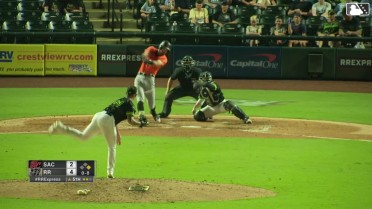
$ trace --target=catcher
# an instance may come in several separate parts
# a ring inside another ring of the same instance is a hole
[[[200,74],[199,81],[193,86],[200,92],[198,101],[197,101],[192,110],[193,115],[195,120],[200,121],[206,121],[213,116],[220,113],[226,112],[230,112],[240,119],[243,120],[244,124],[253,124],[248,115],[247,116],[241,108],[236,105],[231,101],[226,99],[225,98],[221,90],[221,89],[217,83],[213,81],[211,72],[207,71]],[[208,105],[200,109],[199,109],[205,101]]]
[[[56,134],[58,133],[70,135],[84,141],[99,133],[105,137],[108,147],[108,154],[107,177],[110,178],[114,178],[114,171],[116,160],[116,145],[121,145],[121,139],[120,134],[117,127],[117,124],[126,119],[128,123],[134,126],[138,126],[142,127],[147,125],[148,123],[145,118],[140,118],[138,122],[132,117],[135,113],[135,108],[133,102],[137,94],[137,88],[133,86],[127,87],[126,96],[128,96],[116,100],[102,111],[96,113],[92,119],[89,125],[82,132],[76,129],[65,125],[59,121],[54,122],[49,128],[49,134]]]
[[[190,96],[197,100],[198,98],[198,93],[193,89],[193,85],[194,81],[198,80],[199,76],[202,71],[200,68],[195,68],[195,60],[191,56],[187,55],[182,58],[181,63],[182,67],[176,68],[168,80],[167,85],[165,98],[162,112],[159,114],[160,118],[166,118],[170,114],[173,101],[183,97]],[[174,81],[178,79],[179,85],[171,90],[170,90]]]

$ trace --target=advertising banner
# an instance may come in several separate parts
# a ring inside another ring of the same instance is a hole
[[[208,71],[212,73],[213,77],[218,78],[226,78],[227,74],[227,47],[207,46],[185,46],[179,45],[173,47],[174,51],[173,55],[174,65],[175,68],[181,66],[181,59],[186,55],[191,55],[196,62],[196,67],[200,68],[204,71]]]
[[[97,45],[84,45],[52,44],[46,44],[45,47],[45,75],[57,75],[88,76],[97,76]]]
[[[140,66],[142,62],[142,60],[141,56],[145,49],[151,45],[127,45],[127,52],[126,57],[127,55],[126,70],[126,76],[135,77],[137,74]],[[172,50],[172,51],[167,54],[168,62],[166,66],[165,66],[158,72],[157,77],[167,77],[171,76],[173,63],[172,62],[172,54],[174,50],[174,46]],[[154,46],[158,47],[155,45],[154,45]]]
[[[359,80],[372,80],[372,49],[337,49],[336,64],[337,68],[336,69],[336,79]]]
[[[28,45],[6,44],[0,44],[0,76],[7,75],[18,76],[16,75],[25,76],[44,76],[44,45]]]
[[[250,47],[228,47],[228,77],[231,78],[281,78],[281,52],[280,48],[268,47],[261,48],[257,47],[252,48]]]
[[[131,57],[127,56],[127,49],[126,45],[121,45],[113,44],[111,45],[98,45],[98,64],[97,62],[98,70],[98,75],[104,75],[125,76],[126,74],[126,64],[127,60],[131,60]]]

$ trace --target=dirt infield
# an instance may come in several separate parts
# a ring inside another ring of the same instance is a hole
[[[103,202],[163,202],[231,200],[275,196],[273,192],[266,190],[246,186],[174,181],[161,179],[97,179],[93,184],[65,183],[29,183],[25,181],[0,181],[0,197],[46,199],[68,201]],[[119,124],[119,130],[123,135],[146,136],[193,137],[251,137],[274,138],[318,138],[341,140],[365,140],[372,141],[372,126],[337,122],[301,120],[254,117],[252,125],[243,124],[240,120],[232,116],[215,116],[211,122],[196,122],[189,116],[177,116],[171,115],[168,119],[163,119],[161,124],[152,123],[141,131],[125,122]],[[221,88],[293,90],[329,91],[355,92],[368,93],[372,92],[372,85],[367,82],[315,81],[303,81],[229,80],[220,80]],[[134,78],[96,78],[86,77],[80,78],[72,77],[56,77],[36,78],[26,77],[20,78],[0,77],[0,87],[27,87],[122,87],[132,85]],[[22,118],[0,121],[0,134],[19,133],[27,133],[31,134],[40,133],[46,133],[50,124],[57,120],[61,120],[66,124],[82,129],[89,124],[92,116],[63,116],[51,117]],[[138,184],[151,186],[148,192],[135,192],[127,190],[129,186]],[[85,188],[92,189],[91,193],[85,196],[77,195],[76,190]],[[167,79],[157,78],[157,86],[165,87]],[[177,131],[170,132],[169,128]]]

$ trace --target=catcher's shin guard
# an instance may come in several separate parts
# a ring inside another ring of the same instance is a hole
[[[230,111],[235,115],[235,116],[242,120],[245,120],[245,118],[249,118],[240,107],[236,106]]]
[[[207,121],[207,118],[206,118],[204,113],[203,112],[199,110],[199,111],[194,114],[194,119],[197,121]]]
[[[224,104],[224,108],[228,111],[235,115],[237,117],[242,120],[245,120],[245,118],[249,118],[240,107],[236,105],[232,102],[228,100]]]

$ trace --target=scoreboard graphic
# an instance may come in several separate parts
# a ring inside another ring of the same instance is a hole
[[[30,182],[93,182],[95,174],[95,170],[96,166],[95,161],[91,160],[65,160],[67,161],[59,160],[28,160],[28,174]]]

